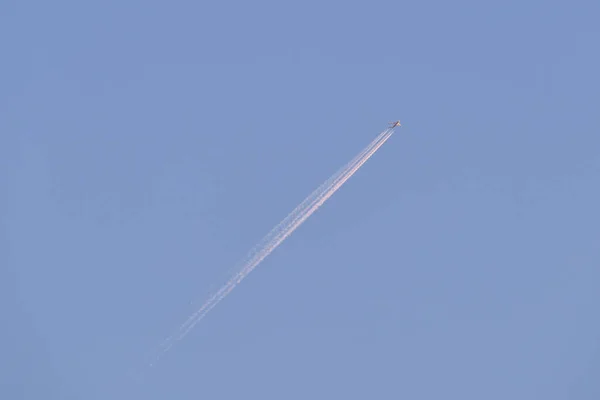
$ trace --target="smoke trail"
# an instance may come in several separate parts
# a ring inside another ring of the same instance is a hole
[[[385,130],[377,137],[362,151],[353,159],[335,173],[312,193],[295,209],[260,241],[258,245],[254,247],[242,262],[242,270],[240,271],[206,301],[203,306],[190,316],[186,322],[180,326],[179,331],[186,330],[186,326],[193,322],[198,316],[204,312],[209,305],[223,296],[229,292],[229,287],[243,272],[245,267],[252,263],[252,260],[262,255],[269,244],[280,235],[284,226],[288,226],[298,219],[298,216],[306,209],[319,200],[322,195],[343,176],[375,146],[379,143],[380,140],[390,132],[390,130]]]
[[[351,177],[392,135],[394,129],[387,129],[381,133],[364,149],[353,159],[335,173],[312,193],[283,220],[274,228],[254,247],[243,261],[242,266],[238,273],[231,278],[179,327],[178,332],[172,335],[163,342],[163,355],[174,345],[175,340],[181,340],[224,298],[257,266],[305,221]]]
[[[298,206],[265,236],[248,254],[238,265],[237,270],[242,266],[248,265],[250,261],[258,255],[262,253],[270,242],[281,233],[282,228],[293,223],[301,213],[319,199],[319,195],[321,195],[336,182],[371,150],[385,136],[392,131],[387,129],[381,133],[353,159],[337,171],[314,191]],[[228,290],[228,285],[238,277],[242,271],[240,271],[215,293],[213,293],[200,309],[196,310],[178,329],[179,332],[183,331],[191,323],[214,301],[221,296],[224,292]],[[176,333],[163,341],[163,346],[172,340],[178,334]]]
[[[213,308],[224,298],[257,266],[288,237],[305,221],[346,182],[387,140],[391,136],[391,132],[379,143],[361,160],[345,174],[340,177],[339,181],[321,195],[317,199],[306,211],[301,214],[271,242],[255,257],[249,261],[239,273],[235,276],[222,288],[214,299],[210,299],[199,311],[194,319],[183,331],[176,340],[182,340],[193,328],[198,323],[207,315],[209,311]]]

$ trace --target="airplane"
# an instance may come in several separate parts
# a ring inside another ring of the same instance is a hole
[[[401,125],[400,121],[398,120],[399,121],[391,122],[390,121],[390,125],[389,129],[390,128],[400,127]]]

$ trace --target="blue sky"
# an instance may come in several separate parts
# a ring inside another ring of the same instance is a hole
[[[97,2],[8,0],[0,4],[0,41],[3,51],[0,84],[0,288],[3,320],[0,397],[9,399],[221,399],[390,398],[433,399],[596,399],[600,397],[599,247],[600,105],[599,3],[590,1],[426,2],[168,2],[129,0]],[[373,158],[307,222],[285,242],[153,369],[146,369],[146,356],[199,306],[252,246],[328,176],[349,160],[395,118],[404,124]]]

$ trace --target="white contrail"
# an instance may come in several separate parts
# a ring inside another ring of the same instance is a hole
[[[304,211],[317,201],[326,193],[328,188],[332,187],[338,181],[342,178],[375,146],[392,130],[385,130],[357,156],[334,174],[310,195],[283,220],[264,237],[258,245],[253,248],[248,255],[242,262],[243,268],[232,278],[216,293],[211,296],[204,304],[201,308],[191,315],[185,323],[180,326],[179,332],[186,330],[186,326],[195,321],[199,314],[202,314],[214,301],[218,302],[220,298],[230,291],[229,286],[238,280],[237,278],[242,275],[245,269],[252,264],[254,259],[261,256],[270,246],[274,239],[278,238],[284,230],[281,229],[285,226],[289,226],[295,222]]]
[[[288,226],[301,213],[317,200],[322,194],[338,180],[369,152],[390,131],[389,129],[384,131],[379,135],[362,151],[353,159],[335,173],[314,191],[298,206],[264,237],[249,253],[235,269],[239,271],[239,265],[243,266],[248,265],[249,261],[266,248],[269,243],[273,241],[273,238],[279,234],[284,226]],[[192,314],[178,329],[179,332],[185,330],[186,326],[193,322],[199,314],[203,312],[210,303],[220,296],[223,292],[227,290],[227,283],[216,292],[212,294],[202,307]],[[176,334],[164,340],[163,345],[171,340]],[[234,281],[241,271],[228,281]]]
[[[302,213],[286,228],[270,242],[265,247],[262,251],[249,261],[238,274],[231,279],[218,293],[215,297],[206,303],[196,315],[194,319],[177,338],[179,340],[183,339],[192,328],[214,307],[238,285],[241,281],[245,277],[288,237],[346,182],[383,144],[391,135],[391,133],[386,137],[349,171],[340,177],[339,181],[317,198],[313,204],[306,211]]]
[[[176,340],[181,340],[224,298],[255,268],[321,206],[386,142],[393,133],[393,129],[386,129],[351,161],[333,175],[310,195],[283,220],[264,237],[258,245],[254,247],[245,259],[238,273],[231,278],[179,327],[178,332],[172,335],[163,342],[163,354],[171,348]]]

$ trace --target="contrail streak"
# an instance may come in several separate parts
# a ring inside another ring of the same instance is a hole
[[[352,160],[334,174],[312,193],[283,220],[264,237],[250,252],[243,262],[240,271],[232,277],[180,326],[177,333],[173,334],[162,343],[164,347],[162,354],[166,353],[174,344],[178,340],[182,339],[223,299],[251,272],[288,237],[339,189],[393,134],[393,127],[381,133],[364,149]]]
[[[351,177],[383,144],[390,136],[386,137],[361,160],[345,174],[343,174],[337,182],[314,201],[308,210],[299,215],[292,223],[278,235],[256,256],[248,262],[240,272],[223,287],[214,300],[207,302],[195,318],[179,336],[177,340],[180,340],[214,307],[227,295],[259,264],[303,223]]]
[[[287,226],[296,219],[299,214],[306,209],[319,198],[319,195],[323,195],[327,188],[332,186],[337,181],[370,151],[382,138],[388,134],[392,130],[385,130],[379,135],[362,151],[353,159],[335,173],[314,191],[310,195],[263,238],[249,253],[246,257],[239,265],[247,265],[251,259],[266,248],[268,243],[272,242],[274,238],[279,234],[284,226]],[[187,321],[180,326],[179,331],[184,330],[184,328],[195,320],[198,314],[202,313],[207,306],[218,297],[223,291],[227,290],[227,284],[214,294],[204,304],[204,305],[190,316]],[[229,282],[236,279],[234,277]],[[242,272],[240,271],[236,276]]]

